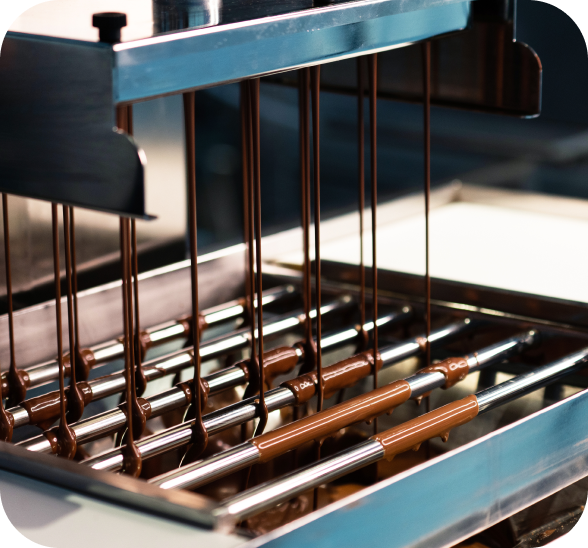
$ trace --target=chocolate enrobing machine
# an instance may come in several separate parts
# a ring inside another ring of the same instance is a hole
[[[0,59],[0,187],[3,197],[6,314],[0,318],[2,373],[0,470],[188,525],[204,546],[218,530],[228,544],[287,546],[308,542],[322,546],[453,546],[577,482],[587,474],[585,369],[588,355],[586,306],[565,299],[429,276],[431,212],[451,203],[497,201],[493,194],[457,183],[430,191],[430,105],[528,118],[538,116],[541,108],[541,62],[530,48],[515,40],[515,0],[362,0],[342,2],[251,3],[202,1],[140,0],[120,4],[121,13],[107,12],[98,1],[73,9],[70,1],[58,0],[22,16],[5,38]],[[240,81],[242,195],[217,197],[243,203],[244,242],[197,256],[196,134],[210,129],[196,127],[197,90]],[[260,134],[260,81],[298,88],[301,227],[261,238],[262,181]],[[357,213],[320,222],[320,91],[350,94],[358,97],[358,206]],[[422,103],[424,115],[424,193],[377,206],[377,105],[382,99]],[[422,216],[424,275],[396,271],[380,263],[387,236],[380,228],[396,217]],[[139,273],[140,253],[184,233],[187,219],[188,260]],[[146,204],[146,181],[160,184],[159,199],[172,203],[180,221],[157,225]],[[115,281],[78,291],[78,274],[106,261],[120,269]],[[30,306],[19,305],[18,294],[45,284],[56,297]],[[142,108],[182,97],[168,110]]]

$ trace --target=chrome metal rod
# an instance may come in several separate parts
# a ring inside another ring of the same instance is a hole
[[[240,299],[203,311],[202,315],[207,325],[212,326],[237,318],[245,311]],[[146,330],[153,345],[159,345],[181,336],[186,332],[182,323],[178,321],[171,321]],[[114,340],[98,344],[89,348],[93,355],[96,365],[101,365],[122,358],[124,353],[124,346],[120,341]],[[51,360],[44,363],[25,369],[30,379],[30,388],[38,386],[57,379],[59,372],[57,360]],[[274,288],[264,292],[262,299],[263,306],[276,302],[294,294],[296,289],[291,285]]]
[[[218,410],[203,417],[203,421],[209,435],[219,432],[257,418],[258,414],[258,407],[254,397]],[[191,422],[186,422],[177,426],[140,440],[136,444],[143,459],[149,458],[186,444],[190,442],[191,436]],[[387,367],[422,352],[422,337],[417,337],[412,340],[382,349],[383,367]],[[109,470],[118,470],[122,465],[122,453],[120,448],[116,448],[85,460],[81,462],[96,469]],[[289,388],[280,387],[269,391],[265,395],[266,405],[269,412],[296,404],[294,395]],[[431,342],[438,343],[445,341],[469,328],[470,322],[467,318],[431,333]]]
[[[169,355],[143,363],[143,371],[148,382],[182,370],[190,366],[192,362],[191,348],[177,351]],[[200,353],[202,361],[214,359],[233,351],[246,347],[249,343],[250,334],[247,329],[241,329],[203,343],[200,347]],[[92,392],[92,402],[118,393],[125,389],[126,385],[124,373],[119,372],[93,380],[88,383]],[[245,374],[240,367],[234,366],[211,375],[210,394],[236,386],[245,382]],[[277,334],[294,329],[301,324],[301,313],[297,311],[270,321],[264,327],[266,334]],[[348,306],[351,302],[351,298],[345,296],[322,307],[322,315],[331,314]],[[14,428],[29,424],[29,416],[21,405],[6,410],[16,416]],[[408,317],[408,312],[393,313],[386,317],[391,322],[399,321]],[[338,344],[340,334],[335,334],[332,344]],[[317,312],[313,309],[314,317]]]
[[[125,415],[116,408],[70,425],[76,434],[76,440],[79,445],[116,432],[125,425]],[[151,419],[167,412],[189,404],[183,389],[176,387],[145,399],[151,406]],[[203,378],[209,385],[209,395],[213,395],[246,382],[246,376],[242,368],[236,365],[221,370]],[[166,373],[174,372],[192,363],[189,354],[182,352],[159,364],[157,369],[151,368],[144,369],[148,380],[152,380],[150,373],[154,370],[160,378],[162,376],[157,371],[164,367]],[[338,332],[326,337],[328,343],[328,347],[332,349],[352,341],[357,337],[359,330],[355,328]],[[124,377],[118,376],[99,380],[98,388],[102,397],[121,390],[125,387]],[[50,453],[52,448],[43,434],[18,443],[18,445],[37,452]],[[406,307],[399,312],[389,314],[382,319],[381,325],[390,325],[409,318],[411,311]],[[213,433],[217,427],[224,423],[216,420],[214,412],[204,417],[209,433]],[[255,418],[256,407],[251,405],[251,409],[244,408],[248,414],[252,414],[251,419]],[[29,419],[27,415],[19,420],[23,422]],[[90,382],[93,392],[96,386]],[[205,346],[201,345],[201,353]],[[207,416],[211,419],[206,422]]]
[[[384,456],[384,449],[379,442],[369,439],[349,449],[271,481],[245,491],[224,501],[213,512],[221,522],[237,523],[242,520],[257,514],[304,492],[334,480],[346,474],[381,460]]]
[[[315,488],[382,459],[385,455],[384,447],[377,440],[369,439],[349,449],[276,479],[267,482],[229,498],[219,505],[214,511],[218,519],[227,525],[234,524],[292,498],[304,492]],[[588,361],[588,347],[580,351],[548,365],[539,368],[476,394],[480,414],[488,411],[534,391],[565,376],[585,367]]]
[[[150,482],[164,489],[179,488],[194,488],[247,467],[251,464],[254,451],[257,456],[253,462],[257,462],[260,456],[256,447],[247,441],[240,445],[218,454],[211,458],[201,460],[160,475],[150,480]],[[536,343],[539,337],[538,332],[533,330],[518,335],[484,348],[475,354],[473,358],[478,368],[470,367],[469,371],[472,372],[504,360],[514,354],[526,349]],[[434,389],[442,387],[445,383],[446,379],[442,372],[434,372],[417,374],[405,379],[411,387],[411,397],[417,397]],[[312,441],[312,436],[308,439],[301,439],[301,443]],[[236,458],[241,452],[244,456],[243,460]],[[359,418],[354,414],[354,421]],[[247,455],[247,463],[244,462]]]
[[[539,332],[533,329],[509,338],[484,348],[475,353],[467,358],[470,373],[477,371],[494,364],[499,363],[537,344],[540,340],[540,336]],[[406,379],[410,384],[412,392],[412,397],[417,397],[427,393],[434,389],[442,386],[445,382],[445,376],[439,372],[432,372],[424,374],[416,374]]]
[[[585,367],[588,362],[588,347],[565,357],[551,364],[539,367],[527,373],[515,377],[498,385],[481,391],[476,394],[480,414],[491,410],[554,382],[567,375]]]
[[[76,435],[76,441],[78,445],[90,442],[116,432],[124,427],[126,419],[124,413],[118,408],[96,415],[70,425]],[[180,387],[173,387],[161,393],[145,399],[151,405],[151,413],[150,418],[154,418],[167,412],[189,404],[186,398],[186,393]],[[213,395],[246,382],[246,377],[242,368],[238,366],[232,366],[216,372],[204,378],[208,383],[210,391],[208,395]],[[189,365],[191,361],[189,354],[183,352],[159,364],[158,369],[165,368],[165,374],[175,372]],[[53,449],[45,436],[42,434],[16,444],[34,452],[51,453]],[[97,379],[101,397],[121,391],[126,386],[124,378],[120,375],[108,380],[108,384],[102,379]],[[210,433],[225,429],[224,421],[216,418],[215,412],[204,417],[204,423]],[[21,426],[28,423],[29,416],[24,409],[16,407],[11,410]],[[343,344],[350,341],[351,337],[344,339],[337,334],[333,334],[331,346]],[[246,416],[252,416],[242,422],[255,418],[256,408],[253,404],[251,408],[243,407]],[[146,369],[147,380],[162,377],[160,372],[155,378],[149,374],[156,369]],[[404,317],[404,312],[395,315],[391,313],[387,318],[396,319]],[[230,405],[222,410],[229,409]],[[93,390],[95,386],[90,383]],[[356,330],[353,336],[357,336]],[[274,324],[267,322],[270,326]],[[286,390],[290,396],[290,391]]]

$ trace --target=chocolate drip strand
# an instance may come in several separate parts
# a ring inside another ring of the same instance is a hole
[[[372,313],[374,326],[373,329],[373,359],[375,364],[378,351],[378,328],[377,324],[378,312],[378,287],[377,264],[377,153],[377,78],[378,58],[377,54],[372,54],[369,59],[369,65],[370,95],[369,99],[370,109],[370,157],[371,179],[371,213],[372,247],[372,286],[373,296]],[[373,375],[373,387],[375,390],[378,386],[378,370],[374,366]],[[373,422],[374,433],[378,432],[378,422],[376,417]]]
[[[62,206],[65,253],[67,290],[67,303],[68,325],[69,345],[70,349],[69,358],[70,371],[69,382],[69,388],[67,396],[68,412],[68,419],[72,422],[78,421],[82,416],[84,409],[84,398],[81,390],[78,386],[76,380],[76,362],[78,358],[75,348],[75,325],[72,273],[72,251],[71,246],[70,207]]]
[[[310,248],[311,201],[310,138],[310,125],[309,121],[310,109],[309,97],[310,77],[310,68],[304,68],[299,71],[299,103],[300,125],[300,155],[302,211],[303,246],[303,286],[305,319],[304,354],[304,361],[300,370],[303,374],[314,370],[316,366],[317,351],[312,332],[312,321],[310,314],[312,307],[312,292]]]
[[[359,230],[360,252],[359,274],[360,282],[360,309],[361,343],[363,349],[367,343],[367,334],[364,328],[366,320],[366,307],[365,296],[366,290],[365,275],[364,252],[364,220],[365,198],[365,144],[364,111],[364,97],[365,89],[363,64],[363,57],[358,57],[357,62],[358,107],[358,187]]]
[[[426,305],[425,316],[426,314],[426,334],[427,338],[426,347],[426,366],[430,365],[431,357],[430,341],[429,340],[431,328],[431,287],[429,261],[430,255],[429,242],[430,186],[431,181],[430,168],[430,97],[431,79],[430,75],[431,67],[431,49],[430,42],[425,42],[423,46],[424,96],[424,179],[425,187],[424,191],[425,197],[425,283]]]
[[[261,242],[262,237],[261,228],[261,187],[260,164],[260,116],[259,105],[260,79],[252,79],[250,83],[250,93],[252,121],[253,168],[254,205],[256,257],[257,301],[261,304],[262,292],[262,265]],[[264,349],[263,340],[263,308],[259,303],[257,307],[258,343],[258,354],[260,381],[260,388],[259,393],[260,399],[259,404],[262,411],[255,435],[263,434],[268,418],[268,410],[265,402],[264,385],[265,387],[263,360]]]
[[[321,316],[321,265],[320,242],[320,70],[321,66],[314,66],[311,70],[312,113],[313,133],[314,201],[315,241],[315,304],[317,312],[316,319],[316,344],[317,348],[316,361],[316,365],[318,385],[318,394],[317,411],[322,411],[324,398],[323,391],[322,366],[321,335],[322,333]]]
[[[57,447],[56,453],[69,459],[73,458],[76,452],[76,441],[75,434],[71,428],[67,425],[66,410],[65,379],[63,350],[62,331],[61,297],[60,276],[59,238],[58,217],[57,204],[51,204],[52,222],[53,251],[54,273],[54,280],[56,300],[55,302],[56,314],[57,340],[57,358],[59,366],[60,419],[54,442]]]
[[[2,194],[3,210],[4,234],[5,267],[6,269],[6,283],[8,307],[9,325],[10,367],[7,377],[8,385],[8,405],[10,406],[13,398],[11,397],[13,381],[18,375],[16,368],[14,341],[12,292],[11,276],[10,253],[7,194]],[[7,413],[4,407],[3,400],[5,396],[2,392],[2,384],[0,381],[0,439],[3,441],[11,441],[13,433],[14,421],[12,414]],[[26,388],[23,394],[21,400],[26,396]],[[21,397],[18,393],[17,398]]]
[[[135,380],[137,391],[137,395],[142,395],[147,387],[147,380],[143,370],[142,363],[146,349],[142,342],[142,336],[140,326],[139,301],[138,262],[136,226],[136,222],[133,218],[130,222],[131,234],[131,262],[133,281],[134,314],[135,320],[134,348]],[[133,136],[133,112],[132,105],[127,106],[127,133]]]
[[[134,389],[132,332],[132,307],[129,301],[130,290],[129,285],[130,277],[129,272],[130,268],[129,251],[129,223],[127,219],[120,218],[120,234],[122,289],[122,300],[124,332],[125,363],[126,399],[125,403],[127,428],[126,443],[123,449],[123,471],[127,474],[134,476],[139,476],[142,467],[141,456],[134,441],[134,415],[133,402],[136,397],[133,393]]]
[[[188,195],[188,212],[191,265],[191,306],[192,310],[191,327],[193,343],[194,363],[193,386],[193,401],[192,410],[193,414],[192,449],[193,453],[200,453],[205,449],[208,442],[208,436],[202,420],[201,391],[201,368],[200,345],[199,307],[197,252],[197,215],[196,192],[196,171],[195,112],[195,92],[190,92],[183,95],[184,109],[187,161]]]
[[[252,397],[262,391],[260,366],[257,356],[256,333],[256,323],[254,302],[255,298],[255,267],[254,232],[254,197],[253,182],[254,174],[252,113],[250,81],[243,82],[244,107],[245,111],[244,115],[245,127],[244,155],[247,159],[245,175],[246,181],[245,201],[247,206],[247,224],[245,228],[245,236],[247,251],[247,299],[249,311],[251,351],[250,357],[249,382],[244,395],[244,399]]]
[[[249,293],[250,281],[250,274],[248,266],[249,248],[249,241],[248,236],[250,217],[249,211],[250,207],[248,191],[249,187],[248,183],[249,179],[250,160],[249,155],[249,108],[248,83],[244,81],[240,83],[240,103],[241,125],[241,150],[242,172],[243,212],[243,237],[246,249],[244,269],[245,273],[245,283],[244,292],[246,296],[244,300],[245,304],[246,316],[247,321],[250,322],[253,311],[253,302]]]
[[[6,277],[6,286],[8,310],[10,363],[7,377],[8,387],[7,401],[8,407],[13,407],[25,399],[27,388],[26,377],[18,369],[16,363],[14,333],[13,302],[11,268],[11,257],[9,227],[8,204],[8,198],[6,194],[2,194],[4,237],[5,265]]]

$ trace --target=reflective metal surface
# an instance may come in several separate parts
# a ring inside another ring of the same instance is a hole
[[[468,359],[469,372],[476,371],[499,360],[502,361],[518,353],[535,345],[540,339],[540,333],[536,330],[530,330],[522,335],[517,335],[505,340],[485,348],[476,353]]]
[[[212,1],[177,3],[162,1],[155,2],[153,12],[155,32],[166,32],[152,37],[147,25],[137,32],[132,27],[123,32],[123,42],[111,48],[97,48],[107,56],[113,52],[112,75],[107,71],[100,74],[112,87],[112,97],[115,103],[139,100],[189,89],[221,84],[242,79],[387,49],[466,28],[470,11],[470,3],[457,0],[408,0],[403,2],[366,0],[334,3],[318,8],[309,2],[267,3],[244,4],[233,1],[220,3]],[[76,58],[82,45],[70,39],[87,39],[86,46],[95,46],[96,31],[89,26],[92,11],[102,11],[93,5],[87,8],[87,19],[74,24],[61,26],[59,44],[66,47],[68,56]],[[9,32],[7,40],[37,35],[56,35],[49,10],[45,20],[25,15],[12,26],[20,33]],[[125,42],[125,36],[133,38]],[[180,29],[184,32],[169,32]]]
[[[222,503],[214,510],[214,514],[220,519],[221,523],[238,522],[290,499],[306,491],[320,486],[356,469],[378,461],[383,458],[384,450],[380,442],[368,440],[330,458],[288,474],[277,480],[260,485],[228,499]],[[338,538],[341,535],[332,535]],[[164,483],[161,487],[166,488]]]
[[[522,375],[517,376],[508,381],[482,391],[477,394],[479,413],[487,412],[516,398],[554,382],[567,375],[584,368],[588,360],[588,347],[576,353],[561,359],[554,363],[541,367]]]
[[[144,183],[144,155],[129,137],[114,130],[112,51],[105,47],[77,47],[73,52],[71,45],[48,39],[28,39],[23,36],[12,35],[5,38],[0,59],[0,74],[3,84],[0,89],[0,158],[3,174],[0,184],[2,192],[120,214],[146,218]]]
[[[149,483],[157,485],[163,489],[169,489],[188,488],[205,484],[219,477],[224,476],[232,471],[240,470],[257,462],[259,455],[259,449],[250,443],[246,442],[230,449],[206,459],[199,461],[179,470],[173,470],[169,473],[149,481]]]
[[[185,297],[190,291],[190,275],[189,260],[177,263],[139,274],[139,288],[141,301],[140,316],[142,326],[155,326],[190,314],[190,306]],[[48,374],[56,375],[50,366],[55,366],[56,345],[55,340],[55,301],[49,301],[14,313],[15,344],[18,351],[19,366],[31,371],[37,383],[46,382]],[[111,347],[113,341],[123,333],[121,314],[121,290],[119,280],[78,293],[80,331],[84,346],[97,347],[101,360],[107,361],[120,347]],[[208,289],[201,297],[201,305],[206,313],[209,308],[218,306],[233,300],[241,295],[244,281],[243,266],[243,245],[238,245],[218,251],[198,256],[199,276]],[[0,318],[0,340],[8,340],[8,318],[3,314]],[[0,346],[0,363],[7,363],[9,359],[8,346]],[[63,330],[67,333],[67,317],[63,315]],[[62,308],[66,307],[66,297],[62,298]],[[68,350],[67,339],[63,346]],[[32,339],[37,344],[29,344]],[[46,366],[36,366],[45,362]]]
[[[312,539],[321,538],[321,546],[325,548],[353,548],[365,542],[365,532],[369,531],[370,546],[374,548],[428,548],[432,546],[452,546],[584,477],[588,470],[588,427],[585,418],[588,413],[588,392],[584,391],[530,416],[493,432],[456,450],[365,489],[292,524],[280,528],[255,540],[251,545],[272,548],[292,548],[311,543]],[[333,535],[332,531],[345,531],[345,535]],[[390,534],[390,523],[398,524]]]
[[[541,113],[542,91],[542,64],[536,53],[526,44],[516,41],[514,5],[514,0],[476,1],[472,6],[472,25],[467,30],[431,43],[431,53],[434,64],[431,101],[432,105],[521,117],[536,117]],[[419,45],[382,52],[379,56],[380,72],[378,91],[379,98],[422,103],[421,51]],[[325,65],[322,74],[322,87],[327,90],[355,94],[357,85],[356,64],[351,60],[340,63]],[[296,85],[295,75],[290,74],[272,76],[273,81]]]

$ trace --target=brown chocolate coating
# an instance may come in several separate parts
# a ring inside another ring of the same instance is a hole
[[[26,398],[27,389],[30,385],[30,379],[28,374],[24,371],[11,368],[8,372],[7,377],[7,383],[8,399],[7,404],[9,408],[17,405]],[[3,388],[3,393],[5,393]]]
[[[280,347],[263,353],[263,363],[265,390],[270,389],[276,377],[291,372],[297,364],[299,359],[294,347]],[[251,380],[244,397],[250,397],[259,392],[259,387],[255,385],[259,383],[257,372],[257,365],[252,366],[252,360],[248,359],[235,364],[246,371],[247,378]]]
[[[59,391],[55,391],[29,399],[19,404],[28,412],[30,424],[38,425],[42,428],[47,428],[59,417],[60,409],[60,395]],[[80,390],[83,397],[83,401],[85,405],[89,404],[92,400],[92,392],[90,386],[87,382],[83,381],[77,385]],[[69,388],[66,388],[64,404],[68,406],[68,398]]]
[[[449,358],[437,364],[433,364],[418,371],[415,373],[418,374],[437,372],[441,372],[445,377],[446,381],[442,388],[446,389],[450,388],[465,378],[469,372],[468,357],[463,358]],[[429,392],[422,394],[415,399],[419,405],[423,399],[429,396],[431,392]]]
[[[92,350],[85,348],[79,350],[75,357],[75,362],[76,380],[87,380],[89,376],[90,371],[96,364],[95,356]],[[63,358],[64,367],[68,373],[70,370],[70,354],[66,354]]]
[[[304,418],[252,439],[250,443],[254,444],[260,452],[260,462],[266,462],[309,441],[322,440],[343,428],[362,421],[369,421],[382,414],[391,412],[392,409],[408,400],[411,394],[410,386],[405,380],[400,380],[332,407],[326,410]]]
[[[431,365],[416,372],[419,374],[434,372],[440,372],[445,376],[446,381],[442,388],[446,389],[450,388],[465,378],[469,372],[469,367],[467,358],[455,358],[448,358],[439,363]]]
[[[444,441],[447,441],[451,429],[471,421],[478,413],[478,403],[475,394],[456,401],[376,435],[370,439],[379,441],[384,448],[386,460],[392,460],[395,455],[412,449],[417,450],[423,442],[438,436]]]
[[[10,442],[12,438],[14,427],[14,419],[13,415],[5,410],[4,406],[0,400],[0,440]]]
[[[186,396],[186,405],[193,403],[194,399],[193,388],[193,384],[192,380],[190,380],[177,384],[176,387],[182,389]],[[209,385],[205,379],[201,378],[200,383],[201,391],[200,396],[201,410],[204,410],[207,404],[210,391]]]
[[[77,450],[77,445],[75,433],[67,423],[61,423],[60,425],[44,432],[43,434],[48,440],[51,446],[52,453],[69,459],[73,459]]]
[[[340,390],[354,385],[360,380],[369,376],[373,371],[373,355],[371,351],[366,351],[325,368],[322,373],[323,381],[324,396],[327,400]],[[282,386],[289,388],[295,395],[297,405],[307,402],[315,395],[318,380],[316,372],[311,372],[288,381],[282,382]],[[377,367],[378,370],[382,368],[383,362],[378,354]]]

